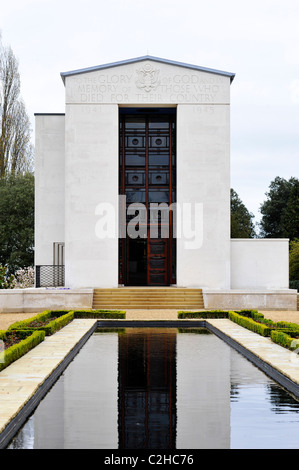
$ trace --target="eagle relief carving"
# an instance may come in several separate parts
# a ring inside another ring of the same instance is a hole
[[[143,66],[143,67],[136,71],[137,75],[136,85],[138,88],[148,92],[155,90],[160,83],[159,76],[159,70],[155,68],[151,65],[147,64]]]

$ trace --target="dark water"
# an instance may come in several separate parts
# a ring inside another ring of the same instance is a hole
[[[10,444],[9,449],[60,449],[88,448],[103,449],[204,449],[225,448],[274,449],[299,448],[299,403],[252,364],[214,335],[203,329],[185,330],[158,328],[127,328],[116,332],[98,331],[90,338]]]

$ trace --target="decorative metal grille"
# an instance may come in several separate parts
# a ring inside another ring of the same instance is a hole
[[[35,265],[36,281],[36,287],[63,287],[65,283],[65,265]]]

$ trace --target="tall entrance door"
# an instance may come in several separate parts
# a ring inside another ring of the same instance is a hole
[[[176,155],[175,150],[176,122],[176,110],[172,108],[127,109],[120,108],[120,140],[119,185],[119,194],[125,196],[120,207],[120,220],[122,237],[119,241],[119,283],[126,285],[168,285],[176,283],[176,241],[173,235],[173,215],[170,205],[176,202]]]

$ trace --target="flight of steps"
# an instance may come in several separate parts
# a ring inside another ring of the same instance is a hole
[[[121,287],[119,288],[104,288],[94,289],[93,300],[93,309],[180,309],[204,309],[203,295],[201,289],[191,288],[161,287],[149,287],[139,288]]]

